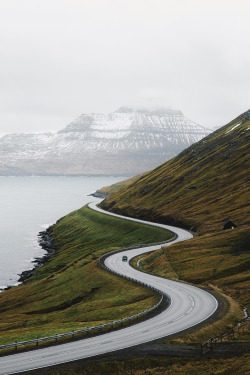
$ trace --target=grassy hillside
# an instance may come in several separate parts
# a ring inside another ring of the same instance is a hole
[[[146,256],[141,263],[144,270],[167,277],[205,285],[212,284],[222,289],[227,294],[239,302],[242,307],[249,305],[249,283],[250,275],[249,271],[250,261],[249,250],[250,246],[249,171],[250,128],[249,113],[244,113],[233,121],[184,151],[180,155],[145,174],[133,183],[108,197],[102,203],[103,207],[112,211],[180,226],[196,231],[196,237],[187,242],[174,245],[151,255]],[[228,217],[237,225],[237,229],[222,231],[223,223]]]
[[[247,114],[243,114],[233,121],[184,151],[176,157],[153,170],[143,175],[135,182],[106,198],[102,204],[104,208],[117,212],[122,212],[132,216],[137,216],[172,224],[178,224],[189,229],[191,228],[203,233],[221,230],[223,222],[230,217],[238,226],[249,225],[249,213],[249,172],[250,123]]]
[[[95,212],[86,207],[84,207],[66,216],[55,225],[52,233],[55,237],[55,245],[59,247],[57,251],[43,267],[38,269],[35,275],[24,284],[6,291],[0,294],[0,343],[6,343],[55,334],[97,325],[105,322],[109,322],[142,311],[156,303],[158,297],[150,291],[100,269],[97,265],[97,258],[104,253],[119,248],[138,243],[142,243],[163,241],[173,236],[169,232],[156,228],[114,218]]]

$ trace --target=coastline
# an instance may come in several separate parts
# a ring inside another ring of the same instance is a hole
[[[95,191],[95,192],[88,195],[88,196],[92,196],[96,198],[103,199],[104,199],[110,195],[108,193],[104,193],[99,190]]]
[[[50,258],[56,251],[59,248],[55,245],[54,240],[54,236],[51,234],[53,229],[56,224],[53,224],[43,231],[40,231],[37,236],[38,238],[38,243],[40,247],[44,250],[45,250],[45,254],[44,255],[40,257],[36,257],[32,262],[35,266],[33,268],[29,270],[25,270],[18,274],[19,277],[17,285],[10,285],[5,287],[0,290],[0,292],[3,292],[12,288],[23,284],[30,278],[35,275],[37,269],[43,266]],[[60,219],[55,222],[58,223]]]
[[[90,201],[97,199],[87,195],[94,192],[104,186],[110,185],[118,181],[117,177],[102,177],[91,178],[84,176],[71,178],[39,176],[40,177],[8,177],[1,177],[1,202],[2,216],[5,218],[0,229],[1,246],[0,257],[1,272],[0,289],[0,293],[5,290],[18,285],[31,274],[35,267],[40,267],[46,259],[48,254],[46,240],[47,228],[43,223],[55,224],[60,218],[77,209],[83,206]],[[45,240],[44,248],[38,244],[38,240]],[[49,252],[53,252],[50,248],[54,249],[54,243],[49,245]],[[39,231],[44,231],[46,232],[38,237]],[[10,197],[12,204],[8,203]]]
[[[50,226],[45,230],[38,233],[38,242],[40,247],[46,251],[46,253],[41,257],[37,257],[31,262],[35,265],[34,266],[31,270],[24,271],[20,274],[17,276],[20,276],[18,280],[18,282],[22,284],[26,282],[27,280],[35,274],[37,268],[39,268],[43,266],[50,258],[55,252],[57,248],[54,243],[54,238],[51,233],[53,229],[56,224],[54,224]]]
[[[45,250],[45,254],[40,257],[35,257],[33,261],[34,267],[28,270],[25,270],[18,274],[19,277],[17,281],[19,283],[16,285],[8,285],[0,290],[0,293],[13,288],[14,287],[24,284],[29,279],[35,275],[37,269],[45,265],[58,248],[55,244],[55,239],[52,233],[54,226],[63,218],[61,218],[56,221],[56,223],[51,225],[46,229],[42,231],[38,232],[38,243],[41,248]],[[93,193],[87,196],[92,196],[97,198],[104,199],[109,194],[102,193],[97,190]]]

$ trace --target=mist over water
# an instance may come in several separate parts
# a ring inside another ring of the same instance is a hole
[[[0,177],[0,237],[0,289],[10,285],[14,285],[18,284],[19,274],[23,271],[33,268],[32,260],[36,257],[42,256],[45,252],[38,244],[38,233],[57,221],[58,219],[72,211],[81,207],[89,202],[97,199],[88,195],[100,188],[114,183],[123,179],[120,177],[85,177]]]

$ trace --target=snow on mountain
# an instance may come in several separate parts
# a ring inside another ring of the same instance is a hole
[[[173,157],[188,146],[206,136],[211,131],[185,118],[181,111],[165,110],[152,111],[137,109],[123,108],[108,115],[95,113],[91,114],[83,114],[57,133],[31,134],[9,134],[0,138],[0,161],[9,167],[19,168],[26,174],[88,174],[105,174],[132,175],[148,170]]]

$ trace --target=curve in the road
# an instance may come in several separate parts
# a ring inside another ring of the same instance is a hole
[[[105,261],[105,265],[112,270],[121,274],[126,275],[152,286],[169,296],[171,301],[169,307],[158,315],[152,318],[132,326],[98,336],[90,338],[24,353],[20,353],[13,355],[0,358],[0,375],[6,375],[41,368],[94,356],[130,347],[174,334],[191,327],[205,320],[214,313],[218,305],[216,299],[209,293],[201,289],[187,284],[169,280],[141,272],[132,268],[128,262],[122,262],[122,256],[127,255],[129,260],[138,255],[158,249],[160,245],[156,245],[148,247],[133,249],[111,255]],[[164,244],[161,246],[167,246],[171,244],[191,238],[193,236],[189,232],[182,229],[162,224],[158,224],[130,218],[107,212],[97,207],[94,202],[88,205],[93,209],[105,214],[167,229],[177,234],[177,238],[173,242]]]

